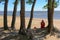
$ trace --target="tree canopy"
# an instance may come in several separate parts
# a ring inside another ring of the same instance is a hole
[[[55,0],[54,4],[54,8],[57,8],[58,4]],[[43,8],[47,9],[48,8],[48,4],[46,4]]]

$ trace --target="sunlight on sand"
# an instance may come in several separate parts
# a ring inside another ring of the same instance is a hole
[[[32,22],[31,28],[35,27],[40,28],[40,23],[42,19],[43,18],[34,18]],[[54,26],[60,30],[60,19],[58,20],[59,19],[54,19]],[[60,40],[60,38],[57,38],[55,34],[55,36],[51,36],[47,35],[46,37],[47,38],[43,40]],[[20,28],[20,17],[19,16],[17,17],[16,18],[15,28],[18,29]],[[3,16],[0,16],[0,27],[3,27]],[[8,22],[9,28],[11,25],[11,21],[12,17],[10,16],[8,16]],[[29,20],[29,18],[25,18],[26,20],[25,19],[26,24],[26,28],[27,27]],[[48,23],[47,19],[43,19],[45,22],[45,26],[49,25],[48,24]],[[5,32],[5,31],[4,30],[4,32]]]
[[[41,25],[40,25],[42,18],[34,18],[32,22],[31,28],[35,27],[40,28]],[[16,29],[19,29],[20,27],[20,17],[18,16],[17,15],[15,25]],[[59,30],[60,28],[60,19],[54,19],[54,26],[58,28]],[[8,25],[10,28],[11,24],[12,16],[8,16]],[[3,16],[0,16],[0,26],[3,27]],[[26,26],[27,27],[29,20],[29,18],[25,18],[25,19],[26,24],[25,22]],[[48,24],[48,23],[47,19],[43,19],[45,22],[45,26],[49,25]]]

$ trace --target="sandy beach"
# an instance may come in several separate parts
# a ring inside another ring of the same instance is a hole
[[[33,19],[32,23],[31,28],[35,27],[40,28],[40,25],[42,18],[33,18]],[[15,25],[16,29],[19,29],[20,27],[20,17],[18,16],[17,15]],[[54,26],[58,28],[59,30],[60,26],[60,19],[54,19]],[[8,16],[8,25],[10,28],[11,24],[12,16]],[[3,16],[0,16],[0,27],[3,27]],[[26,27],[27,27],[29,20],[29,18],[25,18],[25,23]],[[45,26],[49,25],[48,24],[48,23],[47,19],[43,19],[45,22]]]
[[[42,18],[33,18],[32,24],[31,27],[32,28],[36,26],[38,28],[40,28],[40,25]],[[47,35],[46,37],[47,38],[43,40],[60,40],[60,38],[57,38],[56,34],[55,36],[51,36]],[[15,28],[18,29],[20,28],[20,17],[18,16],[16,17]],[[60,19],[54,19],[54,26],[60,30]],[[8,25],[10,28],[11,24],[12,16],[8,16]],[[0,27],[3,27],[3,16],[0,16]],[[29,20],[29,18],[25,18],[25,22],[26,26],[27,27]],[[48,23],[47,19],[43,19],[45,22],[45,26],[49,25],[48,24]]]

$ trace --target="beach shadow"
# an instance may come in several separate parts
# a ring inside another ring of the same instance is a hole
[[[55,28],[51,31],[54,32],[50,35],[56,35],[58,39],[59,37],[60,39],[60,30],[59,30],[56,28]]]
[[[10,33],[5,33],[5,35],[9,35],[0,40],[12,40],[12,39],[15,40],[15,39],[17,40],[17,39],[20,39],[20,37],[22,37],[21,35],[19,37],[18,32],[15,32],[15,31],[14,32],[10,32]],[[46,36],[46,34],[43,35],[43,34],[40,34],[40,37],[34,38],[34,40],[43,40],[45,35]],[[23,38],[21,38],[22,40]],[[24,36],[23,37],[24,37]],[[25,39],[24,39],[25,40]]]
[[[17,35],[15,32],[15,36],[13,33],[11,36],[11,34],[8,36],[0,40],[28,40],[28,37],[26,36],[21,35],[17,33]]]
[[[6,33],[4,32],[2,32],[0,36],[0,40],[8,40],[9,38],[9,40],[15,36],[16,35],[18,35],[18,33],[14,31],[15,32],[10,32],[10,31]]]
[[[42,28],[44,29],[38,28],[34,31],[33,29],[32,31],[33,39],[36,40],[34,39],[39,40],[47,39],[46,38],[47,34],[48,36],[47,28]]]
[[[0,29],[0,32],[5,30],[4,29],[2,26]]]
[[[2,26],[0,29],[0,40],[4,39],[5,40],[5,38],[8,40],[8,38],[14,36],[18,34],[18,30],[14,29],[15,30],[11,30],[11,27],[9,27],[9,30],[4,30],[4,28]]]
[[[5,40],[16,39],[16,38],[19,39],[19,36],[17,31],[19,30],[15,31],[17,30],[13,31],[10,32],[10,31],[7,33],[3,32],[5,31],[0,32],[1,34],[0,35],[0,40]],[[45,39],[48,34],[47,31],[46,27],[45,29],[40,30],[38,29],[36,30],[36,34],[34,36],[36,35],[37,37],[37,38],[34,39],[37,40],[35,39],[41,40]],[[57,35],[57,38],[60,38],[60,32],[57,28],[56,30],[55,28],[54,33],[57,33],[54,35]],[[32,30],[34,29],[30,30],[34,33],[35,33],[34,31]],[[4,36],[4,38],[1,38],[2,37]],[[2,29],[2,28],[1,27],[1,29]],[[32,33],[32,35],[33,35],[33,34]],[[38,37],[38,36],[39,36],[40,37]]]

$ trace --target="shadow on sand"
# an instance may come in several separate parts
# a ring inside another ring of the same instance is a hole
[[[17,40],[21,39],[23,40],[24,38],[22,38],[23,36],[24,37],[24,36],[20,35],[18,34],[18,30],[11,30],[11,28],[9,27],[10,30],[5,30],[2,28],[4,27],[0,28],[0,40]],[[46,28],[41,30],[42,29],[37,28],[39,29],[36,29],[35,32],[32,28],[31,31],[33,36],[33,40],[44,40],[46,38],[47,32]],[[59,31],[56,27],[53,31],[58,39],[59,37],[60,39],[60,29]],[[27,39],[28,35],[27,37],[26,35],[25,38],[26,39],[28,40],[28,37]],[[28,33],[27,32],[27,34],[28,34]],[[52,35],[53,35],[53,34],[52,33]]]

